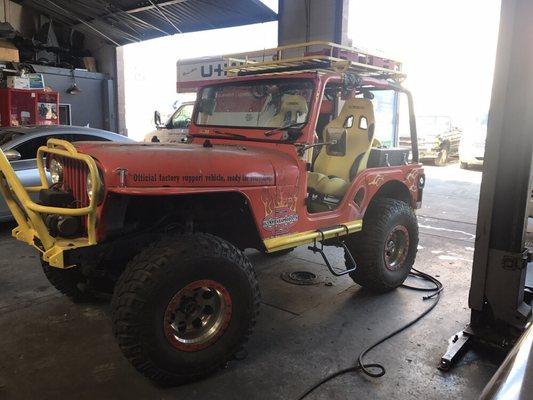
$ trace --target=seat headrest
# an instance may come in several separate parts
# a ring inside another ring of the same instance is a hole
[[[340,115],[344,116],[353,115],[359,115],[363,114],[368,118],[373,118],[374,114],[374,109],[371,100],[363,98],[351,98],[346,100],[341,111]]]
[[[308,114],[308,107],[307,102],[303,96],[297,95],[289,95],[287,94],[282,96],[280,108],[280,112],[298,112],[301,114]]]

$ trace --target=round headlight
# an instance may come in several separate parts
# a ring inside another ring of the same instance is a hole
[[[62,182],[63,178],[63,167],[61,163],[57,160],[53,158],[50,162],[49,171],[50,169],[51,180],[53,184],[59,184]]]
[[[86,186],[87,194],[90,200],[91,198],[92,200],[93,192],[93,183],[92,178],[90,174],[88,174],[87,177]]]

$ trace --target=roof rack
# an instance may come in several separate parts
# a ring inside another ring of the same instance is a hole
[[[223,56],[229,66],[225,69],[229,75],[251,75],[267,73],[310,70],[327,70],[339,73],[353,73],[359,76],[389,79],[401,81],[407,76],[401,71],[402,63],[387,57],[356,48],[325,41],[312,41],[257,51],[235,54]]]

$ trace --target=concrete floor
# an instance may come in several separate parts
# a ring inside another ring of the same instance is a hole
[[[404,289],[383,295],[374,295],[357,286],[347,277],[335,278],[328,274],[319,257],[302,248],[285,257],[268,258],[258,253],[249,253],[257,269],[263,296],[261,312],[255,332],[247,347],[247,358],[230,363],[226,369],[206,380],[173,389],[159,388],[140,376],[121,355],[112,335],[108,305],[75,305],[54,291],[41,273],[36,254],[28,247],[9,238],[10,225],[0,225],[0,398],[5,399],[212,399],[294,399],[308,386],[332,371],[351,365],[360,351],[379,337],[395,329],[421,312],[429,304],[421,300],[421,294]],[[452,372],[445,374],[436,369],[450,336],[465,326],[469,318],[467,300],[473,252],[478,195],[481,176],[480,171],[463,171],[455,164],[444,168],[428,167],[424,206],[418,213],[421,230],[420,249],[415,267],[438,276],[446,287],[441,302],[431,314],[412,328],[382,345],[368,355],[367,360],[384,363],[388,375],[379,379],[372,379],[356,374],[341,377],[317,390],[309,399],[384,398],[411,399],[475,399],[495,371],[497,363],[470,352]],[[279,279],[282,272],[303,269],[315,272],[322,280],[318,286],[293,286]],[[329,252],[337,263],[341,265],[342,253],[336,249]]]

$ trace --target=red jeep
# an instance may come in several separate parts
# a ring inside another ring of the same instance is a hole
[[[56,288],[77,301],[87,300],[102,292],[112,293],[112,315],[115,335],[124,354],[143,375],[164,384],[175,384],[207,375],[224,365],[249,338],[258,314],[260,295],[254,269],[243,251],[250,247],[269,254],[284,254],[301,245],[310,245],[310,250],[321,253],[328,268],[336,275],[347,274],[357,283],[372,290],[385,291],[396,288],[406,279],[416,257],[419,230],[414,210],[420,206],[425,177],[419,162],[411,95],[399,85],[403,77],[399,63],[326,42],[323,49],[295,57],[282,57],[287,48],[275,49],[277,56],[265,61],[241,59],[229,62],[234,76],[199,88],[188,144],[136,144],[81,142],[73,144],[52,139],[37,155],[43,185],[24,189],[0,151],[0,189],[18,223],[12,235],[39,250],[45,275]],[[374,96],[384,92],[405,93],[409,101],[412,150],[382,146],[375,136]],[[323,245],[339,246],[345,250],[346,268],[341,271],[331,265],[322,250]],[[39,192],[40,202],[32,202],[27,192]],[[46,170],[50,173],[53,185],[47,183]]]

